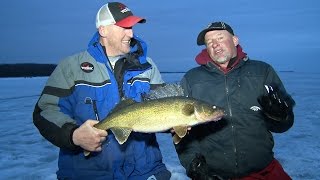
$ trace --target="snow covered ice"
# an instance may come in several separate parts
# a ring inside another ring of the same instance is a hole
[[[48,77],[38,77],[36,78],[0,78],[0,115],[1,119],[0,134],[0,170],[1,174],[0,179],[12,179],[49,180],[56,179],[58,149],[43,138],[34,126],[32,122],[32,114],[34,106]],[[319,179],[320,175],[320,143],[319,138],[320,120],[320,74],[316,73],[279,72],[286,88],[296,101],[295,114],[295,125],[288,131],[281,134],[275,134],[275,156],[282,164],[285,169],[292,178],[296,180],[310,180]],[[185,174],[185,170],[180,164],[169,134],[159,133],[157,136],[166,166],[172,173],[172,180],[183,180],[188,179]],[[179,80],[183,74],[163,74],[163,78],[168,82],[175,82]]]

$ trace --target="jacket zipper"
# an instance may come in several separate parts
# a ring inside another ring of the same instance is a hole
[[[100,120],[97,107],[96,102],[96,100],[92,100],[90,97],[86,97],[85,100],[85,104],[91,104],[93,108],[93,110],[97,121],[98,120],[99,121]]]
[[[92,103],[93,107],[93,108],[96,118],[96,120],[100,121],[98,120],[100,120],[97,108],[96,101],[97,100],[92,100],[93,105]]]
[[[229,99],[229,91],[227,79],[227,75],[225,73],[225,86],[227,102],[230,118],[231,124],[231,128],[233,140],[233,149],[235,157],[235,173],[237,176],[238,172],[238,165],[237,154],[237,150],[235,140],[235,129],[234,124],[232,119],[233,113],[232,115],[232,110],[231,105]]]

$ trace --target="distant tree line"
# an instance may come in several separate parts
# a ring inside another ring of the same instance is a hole
[[[33,77],[46,76],[50,76],[54,69],[56,68],[57,64],[45,64],[27,63],[21,63],[17,64],[0,64],[0,78],[3,77]],[[161,71],[161,74],[172,73],[185,73],[185,71]],[[285,71],[279,71],[282,72],[295,72],[291,70],[287,70]]]
[[[53,71],[57,65],[55,64],[46,64],[26,63],[20,63],[18,64],[0,64],[0,77],[30,77],[45,76],[49,76]]]

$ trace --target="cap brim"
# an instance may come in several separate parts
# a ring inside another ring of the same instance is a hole
[[[209,31],[216,30],[215,28],[209,28],[202,30],[199,34],[197,38],[197,45],[200,45],[198,46],[203,45],[206,44],[204,42],[204,38],[205,34]]]
[[[135,24],[140,23],[144,23],[147,21],[143,18],[142,18],[135,16],[130,16],[128,17],[127,17],[116,23],[115,25],[125,28],[133,27]]]
[[[232,29],[230,28],[232,32],[232,33],[226,29],[222,29],[218,27],[209,27],[211,28],[207,28],[201,31],[198,36],[197,39],[197,45],[203,45],[205,44],[204,39],[206,33],[210,31],[217,30],[223,30],[227,31],[231,34],[234,35]]]

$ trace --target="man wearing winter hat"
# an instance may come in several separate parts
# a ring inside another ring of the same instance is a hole
[[[126,5],[118,2],[111,2],[102,6],[97,13],[96,20],[97,31],[89,43],[87,50],[71,56],[61,61],[50,77],[34,109],[33,120],[35,125],[43,136],[49,141],[60,148],[57,176],[58,179],[112,179],[145,180],[149,179],[166,180],[170,179],[171,174],[164,165],[155,134],[141,133],[132,132],[126,142],[120,146],[112,132],[96,129],[94,125],[107,117],[119,102],[123,99],[132,99],[138,102],[142,100],[141,95],[149,92],[149,90],[164,83],[158,69],[151,58],[147,57],[147,46],[145,42],[133,33],[132,27],[138,23],[144,23],[145,19],[134,15]],[[91,152],[89,156],[84,156],[84,151]]]
[[[181,163],[186,168],[188,176],[194,179],[229,179],[252,180],[256,179],[265,180],[287,180],[291,179],[279,163],[274,157],[273,149],[274,143],[272,132],[279,133],[287,131],[293,124],[294,119],[293,108],[295,102],[287,92],[279,77],[273,68],[268,64],[264,62],[250,59],[243,51],[239,43],[239,38],[235,35],[233,30],[229,25],[224,22],[213,22],[200,32],[197,39],[197,44],[207,46],[196,56],[195,60],[200,66],[189,70],[184,76],[181,82],[187,96],[202,100],[224,108],[225,110],[225,117],[220,121],[191,128],[189,133],[176,147]]]

